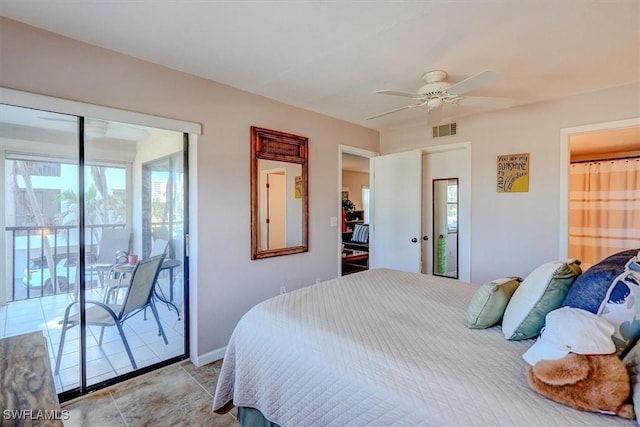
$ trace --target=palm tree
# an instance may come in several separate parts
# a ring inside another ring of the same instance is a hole
[[[12,186],[14,193],[14,199],[20,203],[25,212],[27,212],[36,224],[37,226],[42,228],[41,234],[42,250],[53,279],[53,286],[56,286],[57,278],[54,272],[56,264],[54,258],[47,235],[47,231],[46,227],[52,225],[46,223],[43,213],[35,195],[32,184],[31,176],[27,161],[15,160],[13,163],[13,177]],[[22,176],[25,187],[25,196],[21,198],[20,189],[17,183],[17,176]],[[27,234],[27,240],[31,236]]]
[[[31,162],[24,160],[14,160],[10,186],[13,188],[14,199],[34,224],[42,229],[42,251],[51,272],[55,269],[56,261],[49,240],[46,236],[48,227],[56,225],[79,225],[79,198],[77,192],[72,189],[63,190],[60,194],[60,210],[53,221],[48,221],[42,211],[42,207],[38,201],[33,187],[30,166]],[[109,195],[106,168],[101,166],[90,166],[90,172],[94,182],[90,184],[84,195],[84,212],[86,225],[107,224],[114,221],[123,222],[126,217],[126,200],[122,197]],[[100,237],[96,228],[91,226],[94,241],[99,241]],[[24,188],[18,184],[18,177],[22,178]],[[54,286],[58,278],[53,278]]]

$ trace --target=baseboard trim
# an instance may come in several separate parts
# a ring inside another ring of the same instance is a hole
[[[221,348],[216,349],[204,354],[200,355],[193,355],[189,358],[193,364],[198,367],[214,362],[223,358],[226,351],[226,346]]]

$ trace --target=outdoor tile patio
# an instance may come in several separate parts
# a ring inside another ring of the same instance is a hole
[[[60,324],[67,306],[74,301],[74,293],[68,293],[12,302],[0,307],[0,338],[41,330],[48,344],[50,362],[53,371],[62,329]],[[180,355],[184,353],[184,321],[182,313],[179,321],[176,312],[160,301],[156,303],[161,322],[169,343],[165,345],[162,337],[158,335],[157,325],[150,310],[147,313],[147,320],[143,320],[145,313],[141,312],[124,322],[124,331],[138,367],[144,367]],[[89,326],[87,330],[87,384],[90,385],[129,372],[133,370],[121,339],[115,326],[105,328],[102,346],[98,345],[101,328]],[[79,327],[74,327],[67,331],[59,375],[53,375],[57,393],[79,387]],[[86,300],[103,301],[103,290],[99,288],[86,291]],[[182,299],[179,292],[173,302],[180,308]]]

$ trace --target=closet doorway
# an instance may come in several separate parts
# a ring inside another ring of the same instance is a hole
[[[627,249],[632,249],[640,247],[640,183],[640,119],[628,120],[591,125],[563,130],[561,143],[562,151],[565,155],[561,176],[561,237],[560,255],[580,259],[584,270],[611,254]]]

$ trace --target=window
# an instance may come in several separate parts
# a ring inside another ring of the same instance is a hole
[[[447,220],[448,232],[453,233],[457,232],[457,219],[458,197],[457,191],[458,189],[457,181],[452,183],[450,182],[447,187]]]
[[[60,164],[52,162],[32,161],[25,161],[25,166],[32,176],[60,177],[61,171]]]
[[[365,224],[369,224],[369,215],[370,207],[369,209],[370,201],[370,191],[369,187],[365,186],[363,187],[362,188],[362,202],[364,213],[364,222]]]
[[[40,213],[33,212],[31,205],[28,200],[26,189],[17,190],[15,210],[15,226],[27,226],[38,225],[36,219],[36,215],[41,214],[45,225],[54,225],[59,217],[60,207],[60,190],[54,189],[33,189],[33,195]]]

